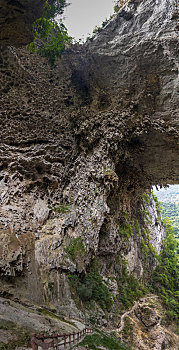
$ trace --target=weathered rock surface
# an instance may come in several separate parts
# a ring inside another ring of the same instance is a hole
[[[0,0],[0,44],[11,45],[18,47],[21,46],[26,45],[32,41],[33,37],[32,32],[32,28],[34,21],[42,15],[43,5],[45,4],[45,0]]]
[[[166,328],[163,322],[165,312],[163,309],[158,297],[154,295],[152,296],[148,296],[138,302],[135,306],[131,312],[126,313],[124,324],[121,331],[118,335],[122,341],[126,342],[126,339],[129,344],[129,338],[135,349],[140,350],[146,350],[155,349],[153,350],[167,349],[178,350],[178,345],[179,337],[174,333],[172,327]]]
[[[8,299],[0,298],[0,347],[7,345],[9,349],[16,350],[20,350],[29,349],[30,343],[29,346],[20,346],[20,342],[23,345],[27,344],[27,338],[32,332],[38,333],[55,334],[68,334],[76,332],[85,326],[78,322],[71,322],[62,316],[60,317],[46,309],[41,309],[36,305],[31,304],[24,300],[20,302],[16,301],[9,301]]]
[[[113,280],[121,271],[121,261],[116,262],[116,256],[127,260],[129,271],[142,280],[148,279],[156,261],[153,253],[148,247],[150,233],[152,245],[159,253],[164,232],[152,199],[148,205],[140,196],[154,184],[178,183],[179,179],[179,144],[178,140],[179,124],[177,97],[178,82],[177,77],[177,29],[177,10],[175,1],[163,0],[148,0],[142,1],[132,0],[97,36],[82,47],[69,48],[54,68],[50,68],[44,59],[30,53],[24,49],[18,50],[11,47],[2,47],[0,55],[1,78],[0,121],[2,127],[0,133],[0,181],[1,185],[0,230],[1,237],[0,250],[1,295],[13,297],[25,297],[40,303],[52,304],[70,316],[82,316],[71,297],[71,292],[68,281],[68,273],[82,273],[95,255],[99,259],[104,280],[110,284],[113,295],[117,295],[117,287]],[[81,251],[70,255],[67,248],[81,236]],[[145,253],[141,246],[142,238],[145,245]],[[21,45],[26,40],[21,38]]]

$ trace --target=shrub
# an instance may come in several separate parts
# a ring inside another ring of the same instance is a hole
[[[152,191],[152,196],[155,203],[156,209],[159,216],[159,218],[162,210],[161,201],[160,203],[156,195],[155,196],[153,192]]]
[[[153,291],[157,293],[162,299],[163,303],[167,310],[168,320],[176,320],[178,323],[179,315],[179,304],[178,300],[179,280],[179,261],[176,250],[177,244],[174,235],[174,231],[170,221],[167,217],[164,221],[166,228],[166,238],[163,243],[163,248],[159,257],[159,264],[153,274],[152,285]]]
[[[148,203],[146,204],[150,205],[150,196],[146,193],[145,192],[142,196],[143,199],[145,203]]]
[[[71,42],[72,38],[68,36],[67,29],[62,22],[57,23],[55,17],[62,14],[65,6],[66,6],[66,0],[51,0],[50,2],[47,0],[45,4],[43,14],[41,18],[35,21],[33,28],[33,32],[34,38],[33,42],[28,45],[29,51],[33,52],[37,51],[41,55],[47,58],[50,64],[53,66],[58,56],[59,57],[64,50],[66,46],[66,44]]]
[[[95,301],[100,305],[103,310],[109,310],[113,303],[113,300],[111,294],[108,289],[106,285],[105,285],[101,276],[97,268],[97,267],[92,264],[88,269],[85,275],[83,272],[80,276],[76,275],[75,274],[70,276],[70,280],[72,284],[73,288],[75,288],[77,294],[80,299],[84,302],[88,302]]]
[[[140,283],[137,280],[134,276],[127,271],[126,262],[123,262],[123,266],[121,274],[121,276],[116,279],[117,281],[119,294],[117,298],[121,305],[122,310],[123,309],[130,308],[135,303],[133,302],[143,296],[143,294],[147,292],[147,289]]]
[[[70,205],[65,203],[59,203],[61,204],[57,207],[53,207],[52,210],[60,214],[67,212],[69,212],[70,208]]]
[[[106,334],[105,332],[99,331],[98,330],[98,334],[88,335],[85,338],[81,343],[81,345],[88,346],[89,350],[90,349],[96,350],[101,349],[101,346],[105,348],[105,349],[114,350],[130,350],[131,348],[125,345],[120,343],[118,339],[111,335]]]
[[[86,254],[83,241],[81,237],[77,237],[77,238],[72,239],[70,243],[65,249],[66,253],[68,254],[71,259],[71,260],[75,262],[78,259],[84,258]]]

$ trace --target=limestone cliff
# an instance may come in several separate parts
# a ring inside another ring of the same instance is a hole
[[[43,7],[45,0],[0,0],[0,44],[2,43],[8,45],[12,45],[18,47],[27,44],[31,42],[33,37],[32,32],[32,28],[34,21],[42,15]]]
[[[152,270],[156,265],[154,247],[159,253],[161,246],[161,241],[165,233],[150,193],[151,185],[158,184],[177,183],[179,179],[178,137],[179,127],[177,96],[178,83],[177,76],[177,30],[177,4],[168,0],[131,0],[97,36],[82,46],[69,47],[54,68],[50,68],[44,59],[30,53],[25,49],[2,46],[0,55],[1,79],[1,139],[0,152],[1,156],[0,173],[1,188],[0,227],[1,237],[0,248],[1,295],[29,299],[39,303],[50,305],[69,316],[84,315],[79,309],[69,284],[69,274],[76,276],[82,275],[95,257],[99,264],[99,271],[115,300],[119,292],[115,277],[122,273],[123,261],[126,260],[130,272],[143,282],[149,279]],[[118,306],[116,300],[110,311],[111,323],[117,322],[118,315],[115,310]],[[106,320],[104,312],[99,310],[99,322],[106,324]],[[24,37],[20,41],[24,45]]]

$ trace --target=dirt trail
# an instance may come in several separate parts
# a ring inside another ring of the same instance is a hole
[[[117,329],[118,332],[122,332],[123,329],[125,324],[124,320],[127,315],[135,310],[138,305],[138,301],[137,303],[136,301],[132,308],[128,311],[127,311],[121,316],[120,327],[118,328]]]
[[[123,329],[125,324],[125,320],[124,322],[126,316],[131,313],[137,308],[140,303],[146,303],[150,300],[148,299],[155,299],[159,297],[157,296],[148,296],[143,299],[135,302],[132,308],[128,311],[127,311],[121,316],[120,327],[116,329],[118,332],[122,332]]]

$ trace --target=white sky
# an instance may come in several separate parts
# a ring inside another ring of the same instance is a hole
[[[110,15],[114,13],[113,9],[115,4],[115,0],[67,0],[72,3],[65,10],[64,14],[65,20],[63,21],[68,29],[68,34],[73,37],[77,40],[80,39],[84,39],[91,34],[95,26],[100,26],[105,19],[110,17]]]

